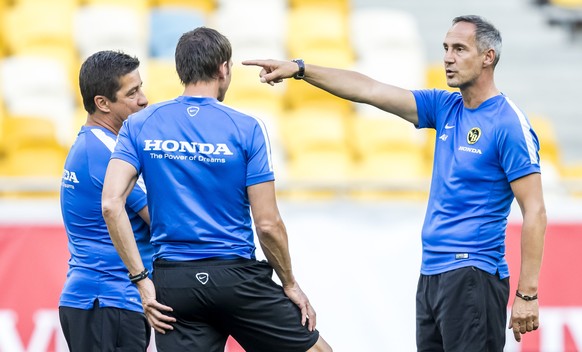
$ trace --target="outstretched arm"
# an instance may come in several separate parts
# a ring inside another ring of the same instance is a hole
[[[137,173],[134,167],[127,162],[117,159],[112,159],[109,163],[106,173],[102,195],[102,210],[113,244],[128,270],[133,276],[142,272],[144,268],[125,206],[127,197],[133,188],[137,179]],[[139,291],[145,313],[152,327],[161,333],[173,329],[169,323],[174,322],[175,318],[162,314],[173,310],[169,307],[161,304],[156,301],[155,289],[153,283],[148,277],[136,283]],[[147,219],[149,223],[149,214]]]
[[[316,314],[307,297],[304,293],[295,279],[292,268],[288,244],[288,239],[286,229],[279,213],[276,201],[274,182],[271,181],[251,186],[247,189],[254,222],[261,247],[269,263],[273,268],[281,281],[286,295],[300,308],[302,316],[302,324],[304,325],[309,317],[308,328],[311,331],[315,330],[316,323]]]
[[[542,191],[541,175],[537,172],[513,181],[511,187],[522,212],[523,220],[521,236],[521,267],[517,290],[523,295],[530,296],[538,295],[538,283],[542,260],[546,226],[547,220]],[[521,335],[539,328],[539,307],[537,299],[528,301],[518,297],[514,297],[509,325],[513,331],[516,341],[521,341]]]
[[[415,98],[410,90],[383,83],[363,74],[349,70],[325,67],[306,63],[304,80],[315,86],[341,98],[355,102],[369,104],[388,112],[395,114],[416,125],[418,121],[417,111]],[[261,82],[271,84],[278,83],[285,79],[292,77],[298,72],[298,66],[295,62],[289,61],[265,60],[247,60],[242,62],[243,65],[252,65],[262,67],[260,74]]]

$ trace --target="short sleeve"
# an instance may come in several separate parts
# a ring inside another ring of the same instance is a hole
[[[518,113],[517,118],[511,119],[511,123],[504,124],[499,131],[499,156],[501,165],[507,176],[508,181],[511,182],[519,178],[532,173],[540,173],[539,152],[539,142],[537,136],[531,127],[523,114]]]
[[[130,119],[127,119],[123,124],[118,135],[116,144],[114,150],[112,154],[111,159],[119,159],[127,162],[134,166],[139,174],[141,171],[141,165],[134,139],[131,138],[131,130]]]
[[[266,128],[263,122],[257,119],[248,148],[248,159],[246,181],[246,187],[256,184],[275,180],[274,179],[274,175],[270,144]]]

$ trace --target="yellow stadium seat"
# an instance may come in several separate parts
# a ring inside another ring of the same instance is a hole
[[[217,9],[217,4],[216,0],[151,0],[152,6],[165,7],[183,7],[194,8],[202,11],[207,14],[211,13]]]
[[[85,0],[53,0],[50,2],[56,6],[69,6],[73,7],[80,6],[83,2]],[[4,1],[5,2],[13,2],[11,3],[17,6],[21,4],[30,4],[35,5],[37,4],[46,2],[46,0],[2,0],[0,2]]]
[[[118,0],[80,0],[83,6],[86,5],[118,5],[121,3],[125,6],[128,6],[132,8],[137,10],[144,11],[148,10],[151,6],[151,0],[125,0],[121,2]]]
[[[310,107],[323,109],[338,110],[345,114],[351,114],[354,110],[354,103],[344,99],[339,98],[321,89],[315,87],[305,82],[294,80],[287,80],[287,86],[284,97],[286,107],[291,110],[298,109],[304,107]]]
[[[144,91],[149,102],[151,104],[176,98],[182,94],[184,90],[176,71],[174,62],[171,60],[152,60],[154,59],[148,61],[140,71],[142,73],[144,84]]]
[[[23,147],[13,152],[8,154],[6,162],[7,176],[46,177],[58,177],[62,175],[64,163],[68,150],[64,146],[54,145],[40,145]]]
[[[68,148],[60,144],[55,137],[55,130],[50,120],[40,118],[18,117],[6,117],[3,122],[3,134],[1,140],[2,159],[0,157],[0,177],[4,178],[2,188],[0,192],[2,197],[32,197],[49,196],[53,197],[58,195],[58,181],[61,175]]]
[[[289,5],[291,9],[307,6],[318,6],[322,7],[333,8],[334,10],[338,10],[347,15],[352,9],[350,2],[350,0],[289,0]]]
[[[371,152],[379,152],[397,150],[406,150],[423,148],[425,141],[425,136],[423,132],[418,130],[411,124],[396,116],[385,113],[379,112],[375,115],[364,115],[358,114],[353,121],[353,136],[352,140],[356,151],[358,155],[363,156]]]
[[[55,46],[74,47],[73,36],[73,16],[75,9],[73,5],[65,3],[39,2],[24,2],[11,7],[7,11],[2,26],[9,54],[19,54],[24,48],[37,46],[48,47]]]
[[[49,197],[53,198],[58,197],[59,191],[59,186],[67,153],[67,149],[59,145],[48,145],[40,146],[36,146],[24,147],[12,153],[8,154],[0,170],[0,175],[4,180],[3,188],[0,191],[1,196],[7,198],[28,198],[37,199],[41,197]]]
[[[285,148],[290,158],[299,158],[316,150],[321,151],[338,151],[344,153],[349,153],[349,146],[347,138],[348,117],[340,112],[336,111],[319,108],[304,108],[291,111],[284,115],[280,122],[280,128],[282,140]]]
[[[0,62],[1,87],[6,104],[7,112],[14,116],[27,116],[42,117],[53,121],[57,130],[58,137],[63,143],[68,141],[71,129],[75,106],[75,100],[68,77],[67,69],[62,62],[55,59],[41,56],[20,55],[16,56],[9,56]]]
[[[351,138],[357,159],[354,180],[360,183],[361,190],[355,191],[353,195],[360,198],[372,197],[403,196],[424,197],[426,193],[426,183],[429,178],[430,164],[426,157],[425,142],[425,134],[417,130],[410,124],[395,116],[387,116],[367,116],[358,115],[353,122],[353,133]]]
[[[296,159],[289,160],[286,165],[286,187],[279,188],[278,195],[287,199],[315,200],[330,199],[340,196],[345,192],[344,189],[348,186],[353,168],[353,160],[348,153],[340,151],[312,151]]]
[[[271,151],[274,161],[277,170],[283,169],[284,159],[281,143],[280,126],[280,121],[284,113],[284,103],[283,98],[284,86],[280,85],[272,86],[260,82],[257,69],[252,67],[243,66],[239,64],[232,65],[232,79],[224,101],[224,104],[242,112],[255,117],[264,122],[268,133],[271,147]],[[284,175],[285,174],[277,171],[277,179]]]
[[[82,126],[86,123],[88,114],[85,110],[82,104],[76,108],[73,124],[70,135],[68,144],[69,146],[73,144],[76,139],[79,132]]]
[[[425,71],[426,79],[426,88],[433,89],[441,89],[451,91],[458,91],[458,88],[452,88],[448,86],[446,79],[445,71],[443,63],[434,63],[427,66]]]
[[[1,58],[7,54],[7,46],[6,42],[5,37],[6,34],[2,32],[1,34],[0,32],[0,58]],[[7,9],[7,4],[4,0],[0,0],[0,19],[5,22],[5,16]]]
[[[353,157],[347,141],[347,130],[349,118],[337,111],[331,111],[323,109],[306,108],[292,111],[284,115],[279,124],[281,133],[282,144],[286,152],[285,179],[289,183],[289,191],[284,193],[287,197],[300,198],[306,197],[325,198],[332,196],[336,193],[335,188],[345,186],[350,179],[353,168]]]
[[[39,117],[13,116],[3,118],[2,125],[1,145],[10,153],[21,148],[37,145],[49,145],[58,144],[56,128],[53,121],[48,119]]]
[[[352,69],[356,62],[353,50],[349,47],[312,47],[301,51],[290,52],[290,57],[300,57],[307,63],[322,65],[343,69]]]
[[[347,15],[337,8],[327,6],[305,5],[300,7],[291,8],[288,17],[287,42],[287,46],[289,53],[293,56],[303,56],[309,53],[310,49],[325,50],[335,48],[348,52],[352,51],[349,36],[349,24]]]
[[[286,166],[288,179],[294,181],[302,181],[306,187],[315,190],[325,190],[326,187],[344,184],[349,181],[353,166],[353,159],[347,150],[319,150],[306,153],[296,158],[289,160]]]
[[[554,6],[564,7],[569,8],[582,8],[582,0],[550,0],[549,3]]]
[[[577,197],[582,198],[582,162],[574,163],[562,164],[559,171],[560,177],[565,186],[567,191],[573,196]]]
[[[355,165],[357,172],[352,179],[361,186],[353,188],[352,197],[360,199],[387,199],[392,198],[421,200],[426,198],[429,190],[429,182],[430,178],[426,176],[426,162],[420,150],[412,151],[398,150],[400,151],[382,152],[372,153],[364,158],[357,161]]]
[[[242,104],[247,107],[252,108],[253,106],[244,101],[248,101],[254,104],[257,102],[263,102],[267,105],[274,107],[274,112],[282,113],[283,104],[283,97],[285,86],[280,84],[273,86],[260,82],[259,71],[256,67],[243,66],[235,63],[232,67],[232,78],[225,100],[226,105],[233,101],[233,107],[237,108]],[[260,109],[260,106],[255,107]]]
[[[547,118],[543,116],[535,114],[530,114],[529,119],[532,126],[538,137],[540,145],[540,149],[539,153],[541,162],[552,164],[557,169],[561,163],[561,157],[556,133],[552,122]]]

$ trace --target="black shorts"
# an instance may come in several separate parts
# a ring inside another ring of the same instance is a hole
[[[158,301],[173,308],[171,315],[178,319],[173,325],[174,329],[164,334],[156,333],[156,346],[159,352],[192,351],[223,352],[229,335],[235,338],[240,345],[248,352],[267,352],[306,351],[317,342],[319,335],[318,331],[309,332],[307,326],[301,326],[301,311],[284,293],[283,288],[272,280],[273,269],[267,262],[243,259],[235,260],[205,260],[186,262],[155,261],[153,276]]]
[[[498,275],[493,275],[471,266],[435,275],[421,275],[418,284],[416,302],[416,342],[418,351],[435,352],[441,351],[454,352],[468,351],[477,352],[483,351],[494,352],[503,352],[507,327],[507,305],[509,297],[509,277],[501,280]]]
[[[93,308],[89,310],[80,309],[63,306],[59,307],[59,316],[62,329],[70,351],[75,352],[96,351],[105,352],[142,352],[146,351],[150,341],[151,329],[143,313],[117,308],[99,307],[99,301],[95,300]]]

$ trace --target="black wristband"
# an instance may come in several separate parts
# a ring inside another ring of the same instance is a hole
[[[149,272],[146,267],[141,273],[135,275],[131,275],[131,273],[128,273],[129,280],[134,284],[148,277],[149,273]]]
[[[537,292],[535,295],[531,296],[521,294],[517,289],[516,291],[516,296],[526,301],[530,301],[537,300],[538,298]]]
[[[299,69],[298,72],[293,75],[293,78],[297,80],[300,80],[304,78],[305,76],[305,67],[304,62],[303,60],[298,58],[299,59],[293,59],[292,62],[295,62],[298,66]]]

